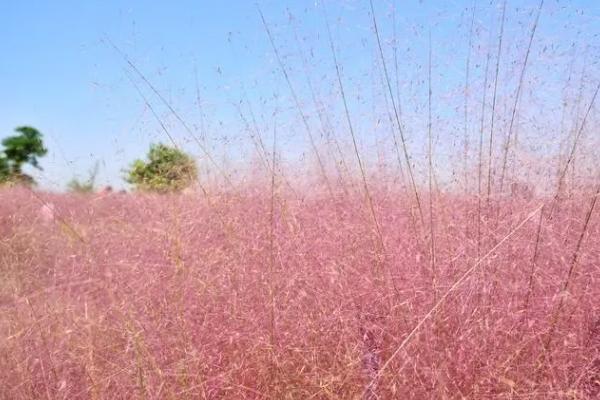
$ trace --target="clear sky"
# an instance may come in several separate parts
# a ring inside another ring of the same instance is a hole
[[[169,141],[134,85],[139,88],[180,144],[198,157],[202,154],[176,119],[108,43],[116,44],[156,87],[196,133],[224,163],[253,156],[237,107],[241,107],[246,117],[256,112],[257,124],[269,134],[275,119],[286,132],[281,138],[293,158],[295,149],[306,147],[302,129],[288,89],[273,54],[254,1],[185,1],[163,2],[102,0],[96,1],[0,1],[0,138],[11,134],[15,126],[31,125],[43,132],[50,154],[41,161],[45,172],[36,175],[44,188],[60,189],[74,176],[84,177],[97,160],[100,164],[100,183],[121,186],[122,171],[134,158],[143,156],[150,142]],[[472,1],[391,2],[375,0],[387,57],[392,58],[391,45],[398,42],[400,92],[415,115],[423,112],[428,35],[431,30],[434,53],[434,78],[439,99],[436,111],[437,120],[458,120],[460,102],[452,103],[463,83]],[[320,1],[258,1],[269,23],[303,105],[310,102],[307,75],[325,105],[333,108],[331,125],[343,126]],[[567,65],[592,64],[585,73],[593,79],[598,79],[598,52],[600,40],[600,2],[594,0],[546,1],[541,18],[529,80],[541,76],[550,82],[548,93],[558,90],[556,84],[564,81]],[[367,148],[370,142],[368,131],[378,123],[377,98],[381,99],[380,73],[367,0],[326,3],[335,44],[349,91],[356,124]],[[513,93],[517,67],[510,65],[520,65],[537,2],[508,0],[506,54],[505,82],[506,93]],[[477,2],[472,61],[472,82],[480,80],[488,45],[497,31],[501,2]],[[312,111],[311,125],[318,119]],[[417,121],[414,129],[424,127]]]

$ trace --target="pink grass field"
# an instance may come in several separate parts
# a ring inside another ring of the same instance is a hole
[[[23,189],[0,189],[0,399],[395,399],[592,399],[600,395],[600,220],[596,209],[581,237],[592,197],[589,193],[560,200],[550,216],[547,212],[540,221],[539,206],[548,199],[507,198],[483,203],[479,257],[477,247],[477,198],[440,193],[435,196],[435,269],[431,268],[427,231],[410,222],[411,197],[384,186],[373,190],[373,202],[383,241],[379,241],[363,196],[358,193],[333,198],[314,189],[302,199],[278,189],[272,203],[270,188],[227,193],[171,195],[112,194],[87,196],[33,192]],[[54,205],[52,210],[44,209],[43,202]]]

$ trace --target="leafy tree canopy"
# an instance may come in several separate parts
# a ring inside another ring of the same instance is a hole
[[[15,129],[18,135],[11,136],[6,138],[2,141],[3,149],[0,153],[0,183],[15,182],[30,184],[34,183],[33,178],[23,173],[22,168],[24,164],[29,164],[36,168],[41,170],[37,158],[45,155],[47,151],[43,144],[42,135],[37,129],[27,126],[23,126]]]
[[[149,191],[154,191],[162,193],[177,191],[181,190],[191,185],[197,178],[197,168],[193,159],[187,154],[176,148],[161,144],[151,144],[146,160],[135,160],[127,172],[126,181],[135,186],[136,190]]]

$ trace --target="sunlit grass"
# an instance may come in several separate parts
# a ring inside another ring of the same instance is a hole
[[[270,228],[268,191],[221,196],[212,209],[203,205],[202,196],[151,196],[112,194],[101,198],[60,195],[45,196],[74,228],[86,231],[83,242],[75,243],[63,229],[39,216],[39,201],[25,190],[1,191],[3,227],[0,258],[3,279],[0,296],[2,302],[0,375],[2,398],[360,398],[370,380],[365,356],[381,365],[392,356],[401,342],[435,303],[427,248],[420,248],[413,235],[404,195],[389,189],[372,192],[388,253],[376,254],[375,235],[360,195],[342,197],[336,201],[307,197],[302,201],[282,193],[275,209],[275,225]],[[479,398],[519,396],[528,398],[583,397],[583,388],[594,386],[593,368],[597,350],[597,299],[600,295],[596,267],[600,260],[598,219],[591,220],[568,293],[560,293],[590,199],[582,195],[567,202],[545,223],[532,286],[528,284],[538,218],[528,221],[482,263],[481,267],[456,289],[377,378],[377,393],[384,398]],[[476,232],[464,209],[474,209],[474,199],[439,194],[437,292],[443,293],[476,262]],[[487,212],[500,217],[484,224],[483,247],[488,251],[539,204],[536,199],[494,204]],[[553,345],[546,353],[543,346],[560,296],[564,296],[564,307],[555,324]],[[270,274],[269,229],[274,231],[274,267]],[[270,322],[270,287],[274,298],[274,327]],[[215,221],[219,212],[226,226]]]

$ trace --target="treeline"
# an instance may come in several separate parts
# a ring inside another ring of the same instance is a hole
[[[194,159],[180,149],[159,143],[160,144],[152,144],[145,159],[136,159],[125,172],[124,180],[133,186],[134,190],[157,192],[162,193],[180,191],[190,186],[196,181],[198,172]],[[28,126],[22,126],[15,129],[16,135],[8,137],[1,141],[3,147],[0,151],[0,186],[17,185],[33,186],[37,184],[33,177],[23,172],[23,166],[28,165],[42,171],[37,158],[45,156],[48,151],[43,142],[43,135],[35,128]],[[95,192],[95,181],[98,170],[97,163],[85,182],[75,178],[69,182],[68,187],[71,191],[81,193]]]

